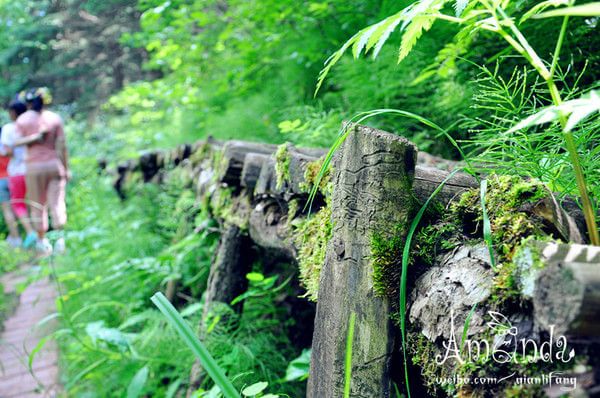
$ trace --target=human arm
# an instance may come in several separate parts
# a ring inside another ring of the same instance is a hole
[[[0,133],[0,155],[5,156],[12,156],[12,150],[11,133],[14,132],[10,130],[11,126],[10,124],[6,124],[2,129]]]
[[[14,142],[14,146],[29,145],[36,143],[42,140],[43,140],[44,136],[47,132],[48,131],[41,131],[41,132],[23,137],[17,138]]]

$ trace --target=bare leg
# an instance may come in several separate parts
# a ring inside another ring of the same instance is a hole
[[[34,232],[34,230],[32,226],[28,216],[24,216],[19,218],[19,221],[23,227],[26,233],[27,234],[31,234],[29,233]]]
[[[18,226],[16,222],[16,219],[13,213],[10,202],[3,202],[1,205],[4,218],[8,227],[10,236],[15,238],[19,238]]]

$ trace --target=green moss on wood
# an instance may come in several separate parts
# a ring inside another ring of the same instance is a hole
[[[332,234],[331,209],[329,205],[323,207],[316,213],[300,221],[294,223],[295,228],[293,232],[293,241],[298,249],[297,257],[300,273],[300,279],[306,291],[305,297],[313,301],[318,301],[318,294],[319,280],[322,267],[325,261],[325,257],[327,244]]]
[[[453,384],[444,384],[440,385],[435,381],[451,376],[451,370],[443,366],[437,366],[436,357],[440,352],[435,344],[418,331],[407,333],[407,345],[412,363],[420,369],[424,387],[434,396],[437,396],[442,389],[448,396],[454,396],[457,391],[457,386]]]
[[[290,181],[290,164],[289,143],[285,143],[278,146],[277,150],[275,153],[275,161],[276,181],[276,185],[277,189],[281,189],[286,181]]]
[[[240,201],[247,200],[244,198],[239,196],[235,197],[233,195],[233,188],[228,188],[222,187],[214,191],[211,197],[210,206],[211,212],[214,218],[223,220],[226,223],[238,226],[241,230],[247,230],[249,221],[244,211],[239,210]]]
[[[392,232],[386,232],[385,236],[381,233],[374,233],[371,238],[371,258],[373,269],[373,286],[377,296],[389,298],[394,305],[398,300],[401,271],[401,256],[405,241],[406,228],[404,224],[395,226]]]
[[[507,176],[489,175],[488,180],[488,187],[486,195],[486,208],[490,221],[496,264],[492,300],[498,304],[508,300],[518,299],[521,294],[518,279],[518,272],[513,260],[524,239],[531,238],[538,240],[548,240],[547,233],[543,230],[544,226],[542,221],[525,213],[524,208],[532,206],[547,196],[548,192],[542,183],[536,180],[525,180],[516,176]],[[463,241],[482,241],[483,218],[481,205],[480,190],[476,188],[467,191],[444,212],[436,223],[422,228],[416,236],[413,255],[425,264],[432,264],[438,252],[451,249]]]
[[[316,183],[324,161],[325,157],[320,158],[315,160],[308,163],[304,175],[304,182],[300,184],[300,188],[305,192],[310,192],[313,188]],[[318,189],[322,194],[326,196],[330,194],[332,190],[331,175],[331,168],[332,170],[331,163],[320,180]]]

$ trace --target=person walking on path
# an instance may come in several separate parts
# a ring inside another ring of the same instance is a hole
[[[16,122],[17,130],[23,137],[19,142],[28,144],[27,152],[26,173],[27,197],[30,203],[30,210],[37,234],[37,248],[40,252],[49,253],[54,249],[46,237],[48,229],[48,211],[51,216],[53,229],[62,232],[67,220],[65,197],[67,180],[69,175],[68,156],[62,118],[56,113],[46,110],[45,106],[51,103],[51,97],[49,91],[44,88],[28,90],[24,95],[28,110],[19,117]],[[60,233],[54,247],[55,252],[65,252],[65,238]]]
[[[23,102],[13,101],[8,105],[8,110],[11,122],[3,126],[0,139],[0,143],[5,152],[10,158],[7,169],[8,177],[8,186],[10,194],[10,200],[12,211],[20,222],[24,229],[27,237],[23,245],[26,249],[30,247],[35,243],[35,233],[29,221],[29,216],[26,201],[26,184],[25,180],[26,160],[26,147],[22,145],[17,147],[15,144],[19,137],[14,121],[28,109]],[[16,247],[20,246],[22,242],[17,225],[15,224],[10,228],[11,232],[7,240],[11,246]]]
[[[10,202],[9,179],[8,170],[7,170],[10,159],[3,147],[0,150],[0,204],[5,221],[9,230],[9,234],[6,240],[9,245],[13,247],[19,247],[21,243],[15,217],[11,208]]]

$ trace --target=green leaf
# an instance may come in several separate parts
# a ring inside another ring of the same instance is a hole
[[[595,2],[577,6],[567,7],[542,13],[537,15],[533,16],[533,18],[538,19],[561,16],[572,16],[591,17],[595,17],[600,16],[600,2]]]
[[[144,366],[137,372],[131,381],[127,389],[127,398],[137,398],[140,396],[148,378],[149,370],[148,366]]]
[[[181,311],[181,316],[185,318],[198,312],[202,310],[203,306],[203,303],[199,302],[188,305],[188,306]]]
[[[579,102],[573,104],[569,118],[565,127],[565,131],[569,132],[579,124],[583,120],[592,114],[596,112],[600,111],[600,91],[592,91],[587,94],[583,96],[580,100],[573,100]]]
[[[225,398],[240,398],[239,394],[225,374],[203,344],[197,337],[187,322],[182,317],[162,293],[158,292],[151,299],[167,319],[167,320],[178,333],[182,339],[195,355],[211,378],[221,389]]]
[[[487,212],[486,205],[487,180],[483,179],[480,184],[480,199],[482,211],[483,227],[483,232],[484,240],[488,248],[492,268],[495,268],[496,266],[493,248],[492,234],[491,229],[491,223]]]
[[[539,3],[534,6],[523,15],[520,20],[520,23],[522,23],[538,14],[546,9],[550,7],[557,7],[565,5],[570,5],[574,1],[570,0],[547,0]]]
[[[584,119],[593,113],[600,111],[600,91],[595,90],[585,94],[580,98],[567,101],[558,106],[550,106],[545,108],[521,121],[507,131],[506,134],[510,134],[522,129],[551,122],[557,121],[562,115],[566,116],[570,115],[565,126],[565,131],[569,132],[575,127]]]
[[[439,11],[447,0],[422,0],[413,7],[408,13],[403,23],[402,28],[404,31],[402,38],[398,59],[398,64],[407,57],[425,31],[430,30],[436,19],[435,13]]]
[[[165,394],[165,398],[173,398],[177,392],[179,388],[182,383],[182,379],[176,379],[175,381],[170,384]]]
[[[315,89],[314,96],[317,94],[330,70],[339,60],[348,48],[353,45],[359,36],[362,31],[356,34],[352,37],[339,49],[330,56],[324,63],[324,68],[320,72],[317,80],[317,84]]]
[[[308,378],[309,374],[310,365],[311,349],[304,349],[299,357],[296,358],[290,362],[286,370],[285,381],[304,380]]]
[[[366,52],[374,46],[373,57],[377,56],[381,48],[392,32],[404,18],[405,11],[412,7],[410,6],[397,13],[363,29],[358,32],[345,42],[343,46],[335,52],[325,61],[323,69],[320,71],[314,95],[316,96],[330,70],[341,58],[346,51],[351,47],[354,57],[357,58],[364,48]]]
[[[87,324],[85,330],[87,334],[92,340],[93,344],[97,344],[98,341],[102,341],[110,344],[116,346],[119,350],[124,351],[130,347],[128,335],[115,328],[109,328],[104,326],[104,321],[98,321]]]
[[[260,282],[264,280],[265,278],[263,274],[255,272],[251,272],[246,275],[246,277],[249,281],[254,282]]]
[[[387,18],[377,25],[378,26],[376,30],[369,39],[366,46],[365,51],[366,52],[373,48],[372,58],[375,59],[379,53],[383,45],[387,40],[391,34],[396,28],[403,19],[404,17],[404,11],[401,11]]]
[[[247,387],[242,390],[242,394],[246,397],[250,397],[255,396],[262,392],[263,391],[268,387],[268,383],[266,382],[258,382],[256,383],[251,385]]]
[[[408,370],[407,344],[406,333],[406,310],[407,290],[408,270],[411,246],[413,237],[424,214],[430,203],[437,195],[441,191],[443,187],[457,172],[462,170],[458,168],[447,175],[421,207],[412,221],[408,232],[406,238],[402,253],[401,264],[400,297],[399,304],[401,340],[403,357],[405,383],[408,397],[411,398],[410,387],[410,380]]]
[[[359,56],[365,46],[373,34],[385,20],[360,31],[358,39],[355,42],[352,47],[352,53],[355,59],[359,58]]]
[[[462,350],[467,339],[468,331],[472,318],[473,315],[477,306],[476,302],[472,307],[467,316],[464,323],[463,328],[461,339],[460,352],[462,352]]]

